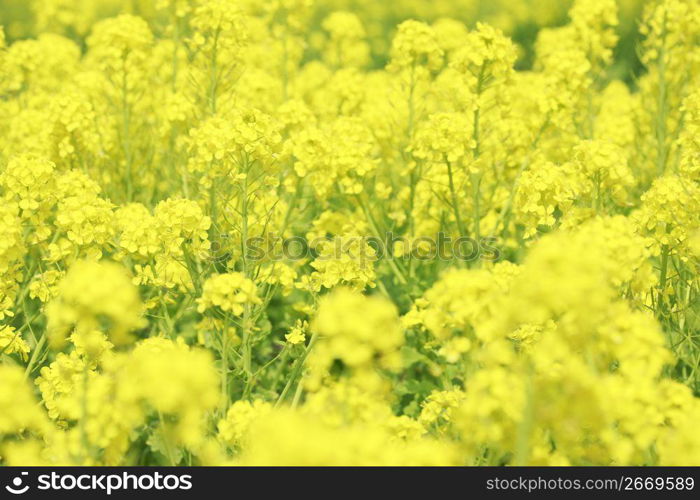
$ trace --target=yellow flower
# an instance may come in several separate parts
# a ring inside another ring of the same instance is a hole
[[[261,300],[258,295],[255,283],[240,273],[233,273],[219,274],[211,277],[204,283],[202,295],[198,300],[198,312],[203,313],[209,309],[216,307],[225,312],[229,312],[235,316],[239,316],[243,315],[246,307],[253,305],[260,304]]]
[[[9,354],[18,353],[22,360],[27,361],[30,348],[19,332],[15,331],[15,329],[10,326],[0,326],[0,352],[4,354]]]
[[[431,70],[437,70],[443,64],[443,53],[438,44],[436,35],[432,28],[426,24],[412,20],[402,22],[398,27],[398,31],[392,42],[390,68],[397,70],[407,70],[424,65]]]
[[[49,340],[53,346],[60,347],[72,329],[82,332],[104,329],[111,341],[116,344],[124,344],[131,341],[131,332],[145,325],[142,315],[142,305],[138,292],[126,270],[116,263],[80,261],[72,265],[58,285],[57,296],[47,306]]]
[[[294,326],[290,329],[289,333],[285,334],[285,338],[288,343],[292,345],[300,344],[305,342],[306,338],[305,332],[308,327],[308,323],[305,321],[297,320]]]

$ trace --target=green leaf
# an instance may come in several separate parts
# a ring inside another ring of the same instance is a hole
[[[165,463],[175,465],[181,462],[183,455],[182,450],[169,442],[160,427],[153,430],[152,434],[147,439],[146,443],[153,452],[163,456]]]

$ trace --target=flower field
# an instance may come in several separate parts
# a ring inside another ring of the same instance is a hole
[[[700,71],[700,0],[393,0],[0,0],[0,465],[700,465]]]

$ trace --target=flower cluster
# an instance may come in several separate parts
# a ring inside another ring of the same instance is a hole
[[[0,19],[0,465],[180,466],[189,465],[699,465],[700,350],[700,0],[420,1],[261,0],[31,0],[3,2]]]

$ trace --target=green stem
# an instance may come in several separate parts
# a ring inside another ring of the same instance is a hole
[[[358,195],[356,198],[368,221],[375,237],[382,241],[386,239],[382,237],[381,233],[363,199]],[[400,283],[405,285],[409,284],[403,272],[399,268],[395,260],[391,256],[387,256],[386,260],[394,274]]]
[[[662,35],[662,45],[659,52],[658,67],[659,86],[657,100],[657,122],[656,127],[657,149],[657,175],[660,176],[665,172],[668,154],[667,147],[667,133],[666,118],[668,106],[668,93],[666,85],[666,49],[665,51],[667,14],[665,11],[664,15]]]
[[[161,427],[161,434],[164,446],[165,446],[167,459],[172,467],[177,465],[172,452],[171,447],[170,441],[167,437],[166,432],[166,428],[164,418],[161,412],[159,410],[158,414]]]
[[[220,29],[218,26],[214,35],[214,39],[210,59],[210,72],[209,93],[208,97],[210,114],[215,116],[217,109],[217,102],[218,82],[219,78],[218,71],[218,42],[220,34]]]
[[[474,226],[473,232],[477,245],[480,241],[480,225],[481,219],[480,198],[480,194],[481,174],[472,174],[473,203]]]
[[[229,364],[229,346],[228,339],[229,315],[227,312],[223,328],[221,334],[220,342],[221,348],[221,386],[222,398],[224,406],[223,410],[223,414],[225,414],[229,407],[231,402],[228,381],[228,377],[230,369]]]
[[[667,279],[669,256],[669,248],[666,244],[662,248],[661,263],[659,285],[658,309],[657,314],[661,315],[665,315],[666,311],[665,296],[665,291],[666,287]]]
[[[454,182],[453,171],[451,162],[445,157],[445,163],[446,161],[448,175],[450,192],[451,192],[452,206],[456,220],[459,232],[460,237],[465,237],[467,233],[461,217],[461,214],[457,195]]]
[[[513,465],[518,466],[525,466],[529,462],[531,445],[530,442],[532,432],[534,425],[534,392],[531,372],[526,381],[526,400],[522,418],[517,431],[516,444]]]
[[[128,88],[126,62],[127,54],[125,54],[122,63],[122,83],[121,89],[122,119],[122,147],[125,161],[126,201],[131,202],[133,198],[133,194],[132,155],[130,140],[130,109],[128,101]]]
[[[46,342],[46,335],[42,335],[39,339],[33,351],[27,366],[25,370],[25,379],[27,379],[31,373],[35,364],[37,361],[40,353],[43,347]]]
[[[282,403],[293,384],[300,375],[304,365],[305,361],[318,338],[318,334],[314,332],[305,351],[300,358],[297,359],[292,370],[292,373],[274,406],[277,407]],[[300,380],[298,384],[302,384]]]

